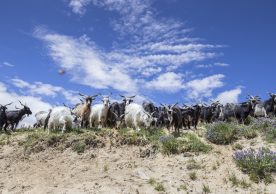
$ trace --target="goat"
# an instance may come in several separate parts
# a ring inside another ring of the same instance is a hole
[[[90,118],[90,125],[91,129],[92,127],[97,125],[97,127],[106,127],[107,125],[107,116],[109,108],[110,101],[109,98],[111,96],[103,96],[102,102],[104,103],[100,104],[97,104],[93,106],[91,111]]]
[[[118,127],[122,126],[122,122],[124,117],[125,105],[123,101],[123,103],[113,102],[109,107],[107,114],[107,126],[109,127],[116,128],[120,128]]]
[[[135,103],[131,103],[126,106],[125,113],[125,125],[128,127],[132,127],[139,131],[141,127],[145,127],[146,129],[150,128],[152,123],[153,119],[152,115],[146,112],[141,105]]]
[[[182,115],[181,110],[180,108],[176,106],[177,104],[176,102],[174,105],[170,106],[165,105],[161,104],[164,108],[165,106],[165,110],[168,117],[169,123],[169,130],[170,132],[170,128],[174,128],[175,132],[178,134],[180,134],[180,130],[183,126]]]
[[[77,118],[68,107],[59,106],[54,108],[53,108],[51,113],[50,116],[48,124],[48,134],[49,134],[51,129],[57,130],[55,129],[61,129],[63,133],[65,130],[72,129],[73,127],[73,123],[76,122]]]
[[[79,93],[80,97],[81,95],[85,101],[85,103],[81,104],[77,104],[73,110],[73,113],[78,117],[80,117],[81,121],[81,127],[83,127],[87,128],[89,124],[89,119],[91,112],[91,107],[93,100],[97,99],[96,98],[99,94],[91,96],[89,96]]]
[[[269,93],[270,97],[268,100],[264,101],[264,105],[267,115],[271,115],[275,117],[276,115],[276,94],[274,93]]]
[[[12,104],[13,103],[8,103],[10,104],[2,105],[0,103],[0,130],[1,130],[3,126],[6,122],[7,118],[6,114],[7,106]]]
[[[24,115],[31,115],[32,113],[29,107],[25,104],[25,105],[20,102],[22,101],[19,101],[20,103],[23,107],[23,108],[19,110],[7,111],[6,112],[6,119],[7,117],[4,127],[5,132],[7,128],[10,124],[11,126],[11,130],[13,131],[18,125],[19,121],[21,121]],[[16,109],[20,109],[18,108],[16,107]]]

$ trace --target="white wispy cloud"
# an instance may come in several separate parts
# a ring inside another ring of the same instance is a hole
[[[67,90],[62,87],[44,83],[40,82],[36,82],[32,83],[27,82],[21,79],[15,78],[14,78],[10,80],[10,83],[20,89],[24,89],[24,94],[27,94],[33,96],[40,96],[38,97],[46,96],[54,98],[60,95],[62,95],[67,101],[68,102],[72,104],[75,104],[79,102],[78,92],[77,91]]]
[[[44,29],[40,28],[36,28],[35,33],[36,37],[44,41],[47,46],[49,50],[49,54],[56,63],[62,68],[66,69],[68,73],[72,75],[72,81],[89,86],[94,88],[101,89],[112,88],[116,90],[123,91],[130,91],[135,92],[137,89],[135,80],[130,77],[125,70],[114,63],[114,64],[108,62],[105,58],[105,54],[99,49],[85,36],[78,38],[74,38],[69,36],[61,35],[56,33],[52,33]]]
[[[183,89],[183,77],[181,74],[177,74],[173,72],[168,72],[160,75],[155,79],[146,83],[146,87],[152,89],[154,89],[160,91],[172,92],[176,92],[182,89]]]
[[[153,0],[68,0],[68,5],[74,13],[81,15],[85,13],[88,5],[96,7],[105,11],[116,13],[115,17],[110,18],[113,31],[119,35],[114,41],[111,48],[102,49],[89,38],[85,35],[81,37],[73,37],[53,32],[45,28],[38,26],[35,30],[34,35],[43,41],[48,49],[49,55],[56,63],[60,68],[64,68],[72,77],[72,81],[98,89],[106,89],[110,88],[127,93],[140,93],[145,89],[153,91],[177,92],[181,90],[193,91],[189,95],[194,97],[200,96],[207,97],[211,95],[214,88],[219,87],[219,83],[223,85],[221,81],[217,77],[217,86],[208,86],[205,90],[195,85],[201,80],[194,80],[184,84],[182,66],[195,62],[199,62],[217,57],[218,55],[216,50],[222,47],[222,45],[208,44],[203,44],[199,38],[194,38],[190,36],[191,29],[185,26],[183,22],[170,18],[161,18],[156,14],[158,13],[152,6]],[[207,78],[200,81],[203,83],[208,80]],[[96,26],[92,28],[96,31]],[[147,81],[150,77],[151,81]]]
[[[209,76],[201,79],[197,79],[190,81],[187,83],[186,83],[185,87],[187,90],[187,97],[190,99],[201,99],[211,97],[214,89],[224,86],[224,84],[222,80],[225,76],[222,74],[214,74],[216,75]]]
[[[225,91],[217,95],[216,100],[219,100],[222,104],[231,103],[237,103],[238,101],[239,96],[242,92],[242,91],[241,87],[237,87],[236,89],[230,90]]]
[[[198,68],[205,68],[220,67],[228,67],[229,65],[230,64],[222,63],[216,63],[212,64],[200,64],[195,66]]]
[[[3,64],[1,65],[0,66],[13,67],[14,67],[14,65],[10,63],[5,61],[6,62],[1,63]]]
[[[68,1],[69,5],[68,3],[69,6],[75,14],[80,14],[80,15],[84,14],[86,10],[86,6],[90,4],[89,3],[92,1],[90,0],[70,0]]]

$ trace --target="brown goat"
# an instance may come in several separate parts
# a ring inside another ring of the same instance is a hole
[[[76,105],[72,112],[77,116],[81,118],[81,127],[83,127],[87,128],[89,125],[89,118],[91,111],[91,106],[93,101],[99,94],[91,96],[89,96],[79,93],[79,95],[83,97],[84,103],[80,103]]]

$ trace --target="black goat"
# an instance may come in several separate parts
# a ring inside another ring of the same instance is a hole
[[[0,105],[0,130],[1,130],[3,126],[6,122],[7,118],[6,114],[7,106],[13,103],[10,103],[5,105]]]
[[[10,124],[11,126],[11,130],[13,131],[17,126],[20,120],[21,121],[23,117],[23,116],[27,114],[28,115],[32,114],[32,113],[29,107],[25,105],[23,105],[19,100],[20,104],[24,107],[23,108],[19,110],[7,111],[6,112],[6,121],[4,127],[5,132],[7,128]]]

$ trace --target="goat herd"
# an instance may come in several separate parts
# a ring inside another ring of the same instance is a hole
[[[134,96],[127,97],[122,95],[122,102],[114,102],[110,104],[110,96],[103,96],[99,94],[98,95],[90,96],[79,93],[81,102],[77,104],[72,108],[65,105],[56,107],[47,111],[40,111],[35,114],[36,122],[33,127],[43,127],[49,131],[59,129],[63,131],[73,128],[98,128],[105,127],[114,128],[129,127],[138,130],[141,128],[149,128],[153,127],[173,129],[179,133],[182,128],[188,129],[192,126],[196,129],[199,121],[207,123],[218,121],[225,121],[235,119],[241,124],[250,115],[256,117],[261,117],[276,116],[276,94],[269,92],[270,98],[264,102],[257,96],[248,96],[247,101],[242,103],[228,103],[224,106],[218,101],[214,101],[209,105],[201,103],[191,106],[186,105],[180,106],[176,104],[170,105],[166,105],[162,104],[158,107],[150,102],[145,102],[141,105],[133,102]],[[33,114],[29,107],[19,101],[23,108],[15,108],[18,110],[7,110],[7,106],[13,104],[0,105],[0,129],[4,128],[5,132],[9,127],[12,131],[17,127],[19,122],[23,119],[25,115]],[[93,101],[99,95],[102,97],[102,103],[91,106]]]

